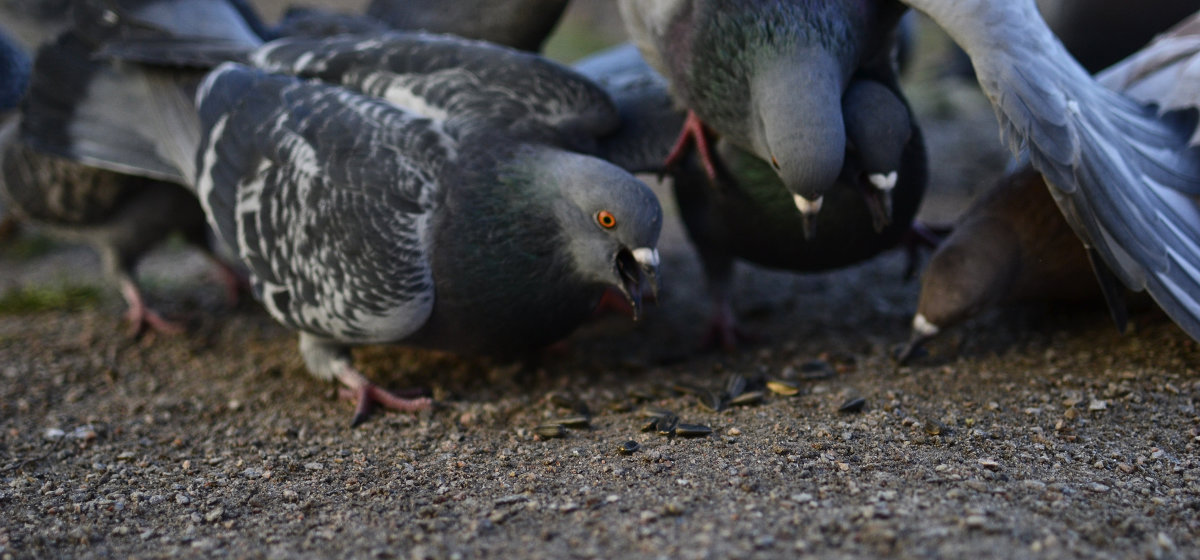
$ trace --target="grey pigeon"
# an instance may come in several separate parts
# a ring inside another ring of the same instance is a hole
[[[768,162],[722,138],[714,148],[719,166],[715,184],[697,165],[683,165],[672,171],[674,192],[685,227],[702,260],[713,310],[704,344],[733,348],[742,337],[733,312],[731,292],[735,258],[773,268],[803,272],[830,270],[861,262],[897,245],[906,237],[924,192],[927,177],[924,144],[918,127],[912,121],[904,104],[905,120],[911,125],[894,168],[896,172],[894,222],[877,230],[874,226],[877,217],[857,182],[862,166],[846,172],[827,193],[825,210],[815,218],[822,235],[806,240],[802,232],[811,225],[796,211],[790,194]],[[674,136],[671,132],[686,118],[672,105],[665,80],[654,72],[628,45],[580,61],[575,67],[605,87],[616,100],[624,123],[619,134],[601,140],[603,151],[614,161],[631,168],[644,167],[670,150]],[[904,100],[897,92],[887,97]]]
[[[1026,152],[1035,168],[1043,174],[1060,209],[1088,251],[1112,310],[1121,308],[1121,283],[1135,291],[1145,290],[1191,337],[1200,339],[1200,211],[1195,199],[1200,193],[1200,137],[1197,133],[1195,109],[1200,108],[1200,48],[1198,14],[1100,78],[1094,80],[1065,50],[1040,17],[1032,0],[905,0],[911,6],[931,16],[971,57],[981,86],[994,107],[1005,138],[1014,153]]]
[[[569,0],[372,0],[367,9],[367,14],[398,30],[422,30],[437,33],[446,33],[490,42],[532,52],[540,51],[543,42],[550,35],[566,7]]]
[[[1004,304],[1034,301],[1080,301],[1099,298],[1101,294],[1092,274],[1087,253],[1055,205],[1040,174],[1028,166],[1001,179],[972,203],[969,209],[957,220],[952,233],[939,246],[922,275],[920,296],[910,341],[896,357],[901,364],[913,357],[927,341],[989,308]]]
[[[661,207],[650,189],[617,166],[567,148],[596,148],[596,138],[616,128],[620,120],[607,95],[582,77],[541,57],[464,39],[424,34],[390,34],[319,40],[279,40],[240,57],[258,69],[228,62],[209,74],[196,91],[197,135],[183,138],[195,159],[173,161],[182,176],[191,173],[210,224],[250,270],[254,292],[275,318],[300,332],[300,352],[313,375],[341,382],[357,400],[356,422],[374,402],[403,411],[429,407],[428,399],[401,399],[371,384],[352,364],[348,348],[359,344],[400,343],[459,352],[516,353],[559,340],[587,318],[607,287],[619,290],[639,313],[642,293],[656,283]],[[202,49],[192,57],[181,46],[198,42],[194,33],[173,45],[135,30],[112,53],[137,54],[139,44],[152,46],[138,58],[180,57],[191,65],[220,49]],[[171,20],[152,1],[115,14],[118,24],[169,32]],[[64,150],[109,158],[117,168],[138,160],[156,165],[172,162],[171,157],[88,149],[86,139],[74,138]]]
[[[842,109],[846,129],[847,153],[842,179],[852,185],[857,186],[866,198],[873,217],[875,231],[880,231],[891,222],[892,192],[898,183],[900,167],[904,164],[904,158],[915,124],[906,100],[898,93],[884,84],[870,79],[857,79],[851,82],[843,96]]]
[[[182,326],[164,318],[149,306],[135,276],[135,267],[144,254],[173,233],[180,232],[185,240],[213,258],[229,295],[236,297],[239,275],[219,259],[207,233],[204,215],[196,196],[179,184],[92,167],[36,148],[37,142],[24,141],[32,136],[51,133],[57,125],[35,115],[21,120],[19,130],[14,126],[0,156],[0,195],[18,217],[60,238],[90,244],[99,252],[106,274],[116,282],[128,306],[127,318],[133,335],[148,329],[167,334],[182,332]],[[91,49],[69,32],[54,44],[43,47],[37,57],[31,94],[39,104],[81,109],[70,117],[75,125],[86,125],[89,111],[121,111],[120,118],[138,119],[137,107],[104,106],[99,108],[90,103],[88,87],[65,87],[71,83],[83,83],[99,90],[110,86],[115,92],[126,86],[123,75],[106,71],[103,64],[91,60]]]
[[[796,206],[810,223],[843,170],[847,134],[841,109],[842,95],[855,72],[865,65],[877,68],[877,72],[891,72],[894,31],[903,11],[898,4],[881,0],[818,1],[809,0],[755,1],[747,0],[621,0],[619,5],[629,33],[652,67],[668,79],[673,97],[690,112],[682,135],[670,158],[678,162],[689,145],[694,143],[711,178],[717,175],[710,148],[710,131],[771,164],[792,196]]]

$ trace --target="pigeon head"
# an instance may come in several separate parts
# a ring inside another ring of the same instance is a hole
[[[752,136],[753,151],[772,166],[808,223],[813,223],[822,203],[824,195],[833,185],[843,169],[846,141],[846,132],[841,109],[841,93],[845,82],[843,70],[837,60],[823,50],[806,49],[788,60],[776,59],[764,61],[751,84],[751,94],[755,119]]]
[[[553,213],[564,241],[570,267],[579,281],[617,289],[633,308],[635,320],[640,317],[643,293],[647,289],[657,293],[659,256],[657,243],[663,221],[661,205],[652,191],[629,173],[601,159],[556,149],[540,149],[531,157],[536,158],[537,180],[543,187],[562,194],[554,205]]]
[[[867,80],[855,80],[847,89],[843,98],[843,111],[849,146],[856,158],[861,171],[866,175],[871,185],[881,190],[890,191],[896,185],[905,147],[912,135],[912,122],[906,106],[898,95],[879,82]]]

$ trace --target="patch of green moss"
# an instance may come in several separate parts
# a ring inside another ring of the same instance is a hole
[[[0,313],[17,314],[56,310],[76,310],[93,307],[102,300],[101,292],[97,287],[80,285],[62,285],[60,286],[26,286],[10,290],[0,296]]]

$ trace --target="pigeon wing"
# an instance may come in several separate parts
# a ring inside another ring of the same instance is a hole
[[[345,89],[286,76],[275,76],[229,62],[211,73],[197,95],[204,136],[197,157],[199,194],[215,230],[251,269],[256,293],[274,317],[298,329],[343,341],[364,343],[399,340],[418,329],[432,312],[434,293],[427,242],[430,215],[438,209],[438,175],[454,154],[453,144],[431,121]]]

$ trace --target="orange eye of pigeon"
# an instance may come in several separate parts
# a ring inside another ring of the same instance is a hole
[[[606,229],[610,229],[616,226],[616,218],[610,211],[605,210],[597,213],[596,218],[597,223],[602,227]]]

